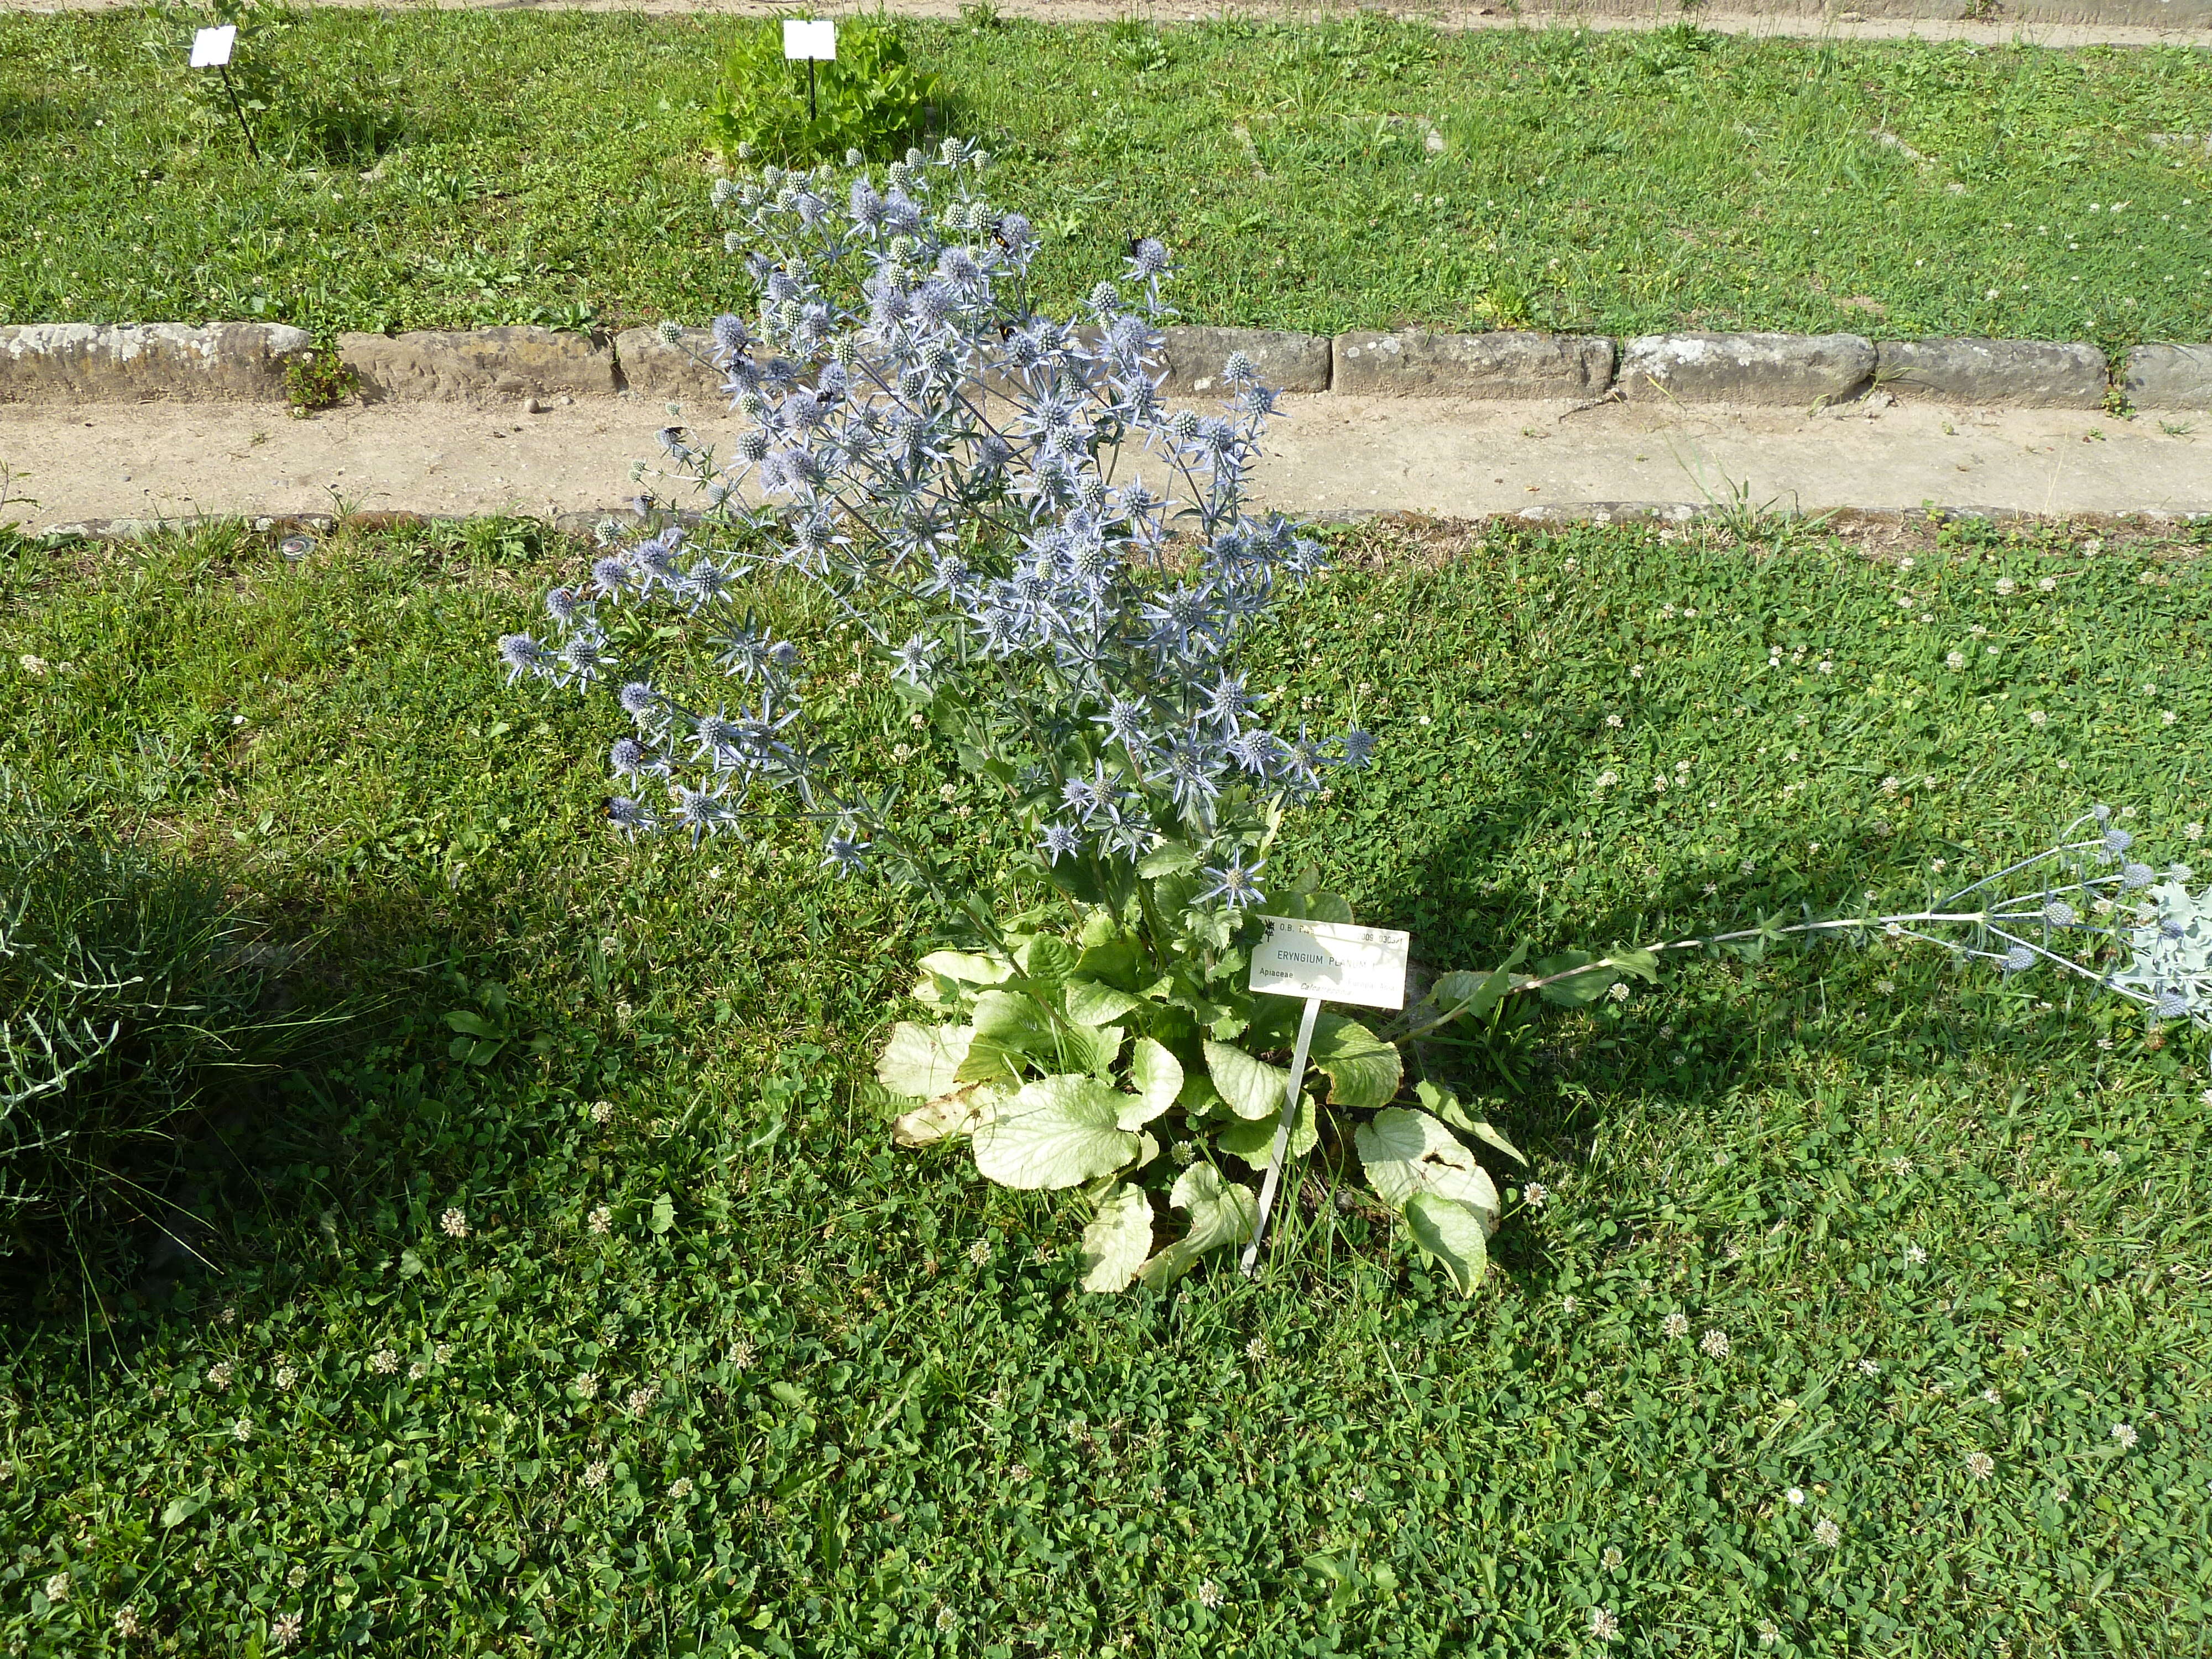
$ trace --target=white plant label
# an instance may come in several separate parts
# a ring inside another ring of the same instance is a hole
[[[231,59],[237,30],[234,25],[198,29],[194,37],[189,66],[193,68],[225,66]]]
[[[1392,1010],[1403,1007],[1410,935],[1402,932],[1263,915],[1268,933],[1252,957],[1249,988],[1254,992],[1295,996]]]
[[[812,21],[786,19],[782,24],[784,55],[787,60],[835,61],[836,23],[831,20]]]

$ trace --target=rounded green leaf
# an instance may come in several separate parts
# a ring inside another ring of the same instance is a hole
[[[1139,1187],[1118,1183],[1102,1198],[1095,1218],[1084,1231],[1080,1260],[1085,1289],[1096,1292],[1118,1292],[1133,1281],[1152,1246],[1153,1212],[1150,1199]]]
[[[1325,1012],[1316,1020],[1311,1049],[1313,1064],[1331,1079],[1330,1103],[1356,1109],[1384,1107],[1395,1095],[1402,1077],[1402,1060],[1395,1045],[1382,1041],[1354,1019]]]
[[[1121,1127],[1133,1129],[1169,1110],[1175,1103],[1184,1084],[1184,1070],[1171,1051],[1151,1037],[1139,1037],[1131,1054],[1130,1078],[1139,1100],[1141,1115],[1130,1121],[1130,1109],[1124,1108]]]
[[[1237,1115],[1248,1119],[1269,1118],[1280,1112],[1285,1102],[1288,1083],[1287,1068],[1269,1066],[1232,1045],[1209,1040],[1202,1045],[1208,1072],[1218,1092]]]
[[[1471,1294],[1486,1270],[1486,1231],[1483,1218],[1470,1206],[1429,1191],[1418,1191],[1407,1200],[1403,1213],[1408,1230],[1421,1249],[1441,1267],[1463,1297]]]
[[[1425,1113],[1392,1107],[1355,1131],[1355,1144],[1372,1188],[1385,1204],[1401,1212],[1414,1194],[1425,1192],[1466,1204],[1480,1217],[1489,1232],[1497,1230],[1500,1204],[1494,1184],[1468,1149],[1438,1121]]]
[[[1055,1189],[1074,1186],[1122,1168],[1138,1152],[1138,1137],[1118,1127],[1119,1115],[1127,1097],[1092,1078],[1059,1074],[1029,1083],[999,1105],[988,1122],[975,1130],[973,1145],[977,1168],[988,1180],[1023,1189]]]
[[[1188,1211],[1192,1219],[1186,1237],[1165,1248],[1139,1268],[1139,1275],[1150,1288],[1160,1289],[1181,1278],[1205,1252],[1231,1243],[1240,1243],[1250,1236],[1256,1220],[1256,1202],[1249,1188],[1225,1181],[1210,1164],[1194,1163],[1180,1176],[1170,1193],[1170,1206]]]
[[[975,1033],[969,1026],[925,1026],[911,1022],[899,1022],[894,1028],[875,1068],[878,1081],[894,1094],[931,1100],[955,1088],[958,1067],[967,1057]]]
[[[1279,1118],[1231,1123],[1215,1136],[1215,1146],[1221,1151],[1238,1158],[1256,1170],[1262,1169],[1272,1160],[1273,1145],[1280,1125]],[[1302,1092],[1300,1109],[1294,1123],[1287,1156],[1294,1158],[1305,1156],[1318,1144],[1317,1112],[1312,1094]]]

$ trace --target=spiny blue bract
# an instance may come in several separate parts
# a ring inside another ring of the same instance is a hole
[[[501,644],[507,671],[583,686],[617,669],[601,608],[652,604],[704,618],[725,613],[740,569],[776,565],[820,583],[878,644],[904,693],[980,733],[1043,861],[1134,862],[1169,836],[1188,840],[1230,908],[1261,901],[1250,854],[1276,805],[1316,793],[1325,766],[1364,764],[1375,746],[1367,733],[1286,738],[1261,725],[1233,657],[1243,631],[1322,565],[1321,547],[1279,515],[1248,513],[1243,487],[1275,398],[1242,352],[1223,366],[1231,395],[1218,414],[1168,408],[1161,395],[1168,250],[1151,238],[1132,243],[1122,283],[1097,284],[1076,317],[1048,318],[1030,304],[1029,268],[1040,246],[1028,222],[981,196],[982,153],[952,139],[933,158],[913,150],[881,180],[862,173],[838,186],[829,167],[717,184],[713,201],[742,222],[726,239],[756,295],[752,316],[714,319],[710,359],[733,409],[752,423],[722,457],[678,426],[662,431],[663,480],[704,493],[711,508],[702,528],[635,538],[609,526],[586,580],[549,599],[557,644],[514,635]],[[629,679],[620,696],[638,732],[610,751],[623,781],[663,780],[665,808],[623,796],[614,822],[627,834],[673,823],[696,839],[742,825],[757,785],[791,789],[825,830],[825,866],[849,873],[872,852],[911,864],[908,843],[877,803],[833,790],[791,728],[803,711],[797,652],[748,622],[715,640],[723,672],[750,682],[751,708],[708,709],[650,677]],[[925,603],[926,627],[893,645],[879,617]],[[700,550],[734,530],[733,546]]]

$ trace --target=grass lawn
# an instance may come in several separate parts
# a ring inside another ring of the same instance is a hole
[[[1079,1201],[984,1186],[962,1149],[896,1152],[857,1079],[933,921],[907,892],[823,876],[810,826],[745,846],[613,842],[597,820],[611,705],[501,687],[489,647],[580,555],[519,525],[332,534],[301,564],[219,526],[130,548],[15,546],[0,567],[0,763],[58,806],[222,871],[276,938],[316,940],[299,977],[377,999],[332,1068],[295,1079],[265,1120],[215,1126],[171,1188],[216,1271],[174,1261],[83,1306],[58,1282],[0,1326],[0,1646],[15,1654],[265,1654],[290,1630],[310,1653],[937,1655],[2201,1655],[2212,1572],[2206,1040],[2034,974],[2008,981],[1906,949],[1680,963],[1626,1002],[1546,1015],[1518,1040],[1431,1057],[1531,1153],[1548,1201],[1510,1207],[1487,1285],[1462,1303],[1366,1218],[1308,1185],[1295,1243],[1256,1284],[1212,1266],[1169,1295],[1078,1291]],[[1811,530],[1769,544],[1595,526],[1433,549],[1381,529],[1338,536],[1344,565],[1291,607],[1256,677],[1326,726],[1358,706],[1385,740],[1378,766],[1295,822],[1290,847],[1435,965],[1487,965],[1510,945],[1642,939],[1871,889],[1900,902],[2033,848],[2091,799],[2112,801],[2153,858],[2188,853],[2209,812],[2203,554],[1949,527],[1904,566]],[[873,668],[814,705],[999,885],[1012,849],[975,781],[914,735]],[[454,1062],[444,1019],[497,984],[513,1042],[485,1066]],[[759,602],[832,660],[844,637],[772,590]]]
[[[1456,33],[1364,17],[1313,27],[1227,21],[1163,30],[909,23],[916,61],[945,78],[953,121],[1005,157],[998,191],[1048,234],[1047,279],[1064,301],[1115,269],[1127,234],[1159,234],[1188,260],[1180,300],[1192,320],[1302,328],[1528,325],[1626,334],[1684,327],[2191,342],[2212,336],[2212,53],[1758,40],[1704,34]],[[698,320],[738,300],[708,206],[706,107],[729,21],[586,14],[306,12],[282,45],[295,89],[261,120],[268,163],[253,165],[204,72],[192,102],[184,21],[143,11],[0,18],[0,191],[18,207],[0,256],[0,322],[283,318],[323,331],[535,321],[613,328],[665,315]]]

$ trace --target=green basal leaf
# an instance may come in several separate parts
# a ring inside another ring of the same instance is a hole
[[[948,950],[933,952],[921,958],[919,965],[927,978],[921,982],[933,989],[935,978],[947,979],[957,985],[982,988],[1001,983],[1014,975],[1014,965],[997,955],[960,952]],[[923,994],[918,986],[915,994],[920,998]]]
[[[1019,1084],[1025,1055],[1022,1051],[1009,1048],[996,1041],[978,1036],[971,1043],[966,1057],[962,1060],[956,1073],[956,1081],[960,1084],[980,1083],[1002,1085],[1010,1089]]]
[[[1066,1072],[1079,1069],[1103,1079],[1110,1074],[1126,1034],[1124,1028],[1115,1026],[1102,1029],[1086,1025],[1066,1024],[1059,1030],[1057,1058],[1050,1062]]]
[[[1163,1289],[1182,1277],[1206,1251],[1249,1239],[1256,1219],[1256,1203],[1251,1190],[1224,1180],[1211,1164],[1194,1163],[1177,1178],[1170,1197],[1170,1206],[1188,1211],[1191,1218],[1186,1237],[1166,1247],[1141,1267],[1138,1275],[1149,1288]]]
[[[876,1065],[876,1076],[884,1087],[897,1095],[931,1101],[953,1089],[958,1081],[958,1070],[967,1057],[975,1033],[971,1026],[928,1026],[902,1021],[895,1026]]]
[[[1057,1075],[1030,1082],[1000,1105],[988,1121],[975,1132],[973,1144],[978,1171],[1000,1184],[1023,1189],[1056,1189],[1073,1186],[1121,1169],[1139,1152],[1138,1137],[1117,1127],[1121,1104],[1127,1097],[1091,1076]]]
[[[988,1083],[969,1083],[957,1087],[896,1117],[891,1123],[894,1144],[908,1148],[924,1146],[941,1139],[972,1133],[991,1118],[1006,1091],[999,1085]]]
[[[1018,953],[1017,960],[1026,977],[1045,986],[1057,985],[1075,969],[1077,955],[1073,948],[1054,934],[1037,934]]]
[[[1137,864],[1138,873],[1141,878],[1151,878],[1183,874],[1197,870],[1203,861],[1199,853],[1186,845],[1169,841],[1146,854]]]
[[[1239,1048],[1223,1042],[1208,1041],[1202,1045],[1208,1072],[1221,1097],[1238,1116],[1248,1119],[1270,1118],[1283,1109],[1289,1082],[1287,1068],[1268,1066]]]
[[[1117,1293],[1133,1282],[1152,1247],[1154,1214],[1149,1195],[1133,1185],[1116,1184],[1102,1197],[1096,1215],[1084,1231],[1080,1258],[1084,1289],[1095,1292]]]
[[[1257,1121],[1234,1121],[1216,1133],[1213,1143],[1221,1151],[1238,1158],[1256,1170],[1263,1170],[1271,1160],[1280,1118],[1277,1116]],[[1312,1094],[1302,1092],[1299,1111],[1293,1125],[1287,1157],[1302,1157],[1311,1152],[1318,1143],[1318,1111]]]
[[[1068,1018],[1076,1024],[1095,1027],[1106,1025],[1139,1007],[1142,1000],[1133,994],[1090,978],[1069,978],[1065,984],[1065,1006]]]
[[[977,1038],[1012,1052],[1048,1062],[1059,1053],[1053,1024],[1044,1007],[1027,993],[994,988],[982,992],[976,998],[971,1021]]]
[[[1207,1075],[1201,1072],[1186,1071],[1183,1082],[1177,1093],[1176,1103],[1191,1119],[1203,1119],[1226,1104]]]
[[[1130,1081],[1146,1109],[1146,1121],[1173,1107],[1185,1083],[1183,1068],[1173,1054],[1162,1044],[1149,1037],[1139,1037],[1133,1048],[1130,1062]]]
[[[1139,939],[1124,930],[1096,944],[1087,944],[1078,957],[1076,975],[1115,988],[1143,994],[1150,965]],[[1103,913],[1093,912],[1095,917]]]
[[[1489,1231],[1496,1231],[1500,1206],[1496,1188],[1469,1151],[1434,1116],[1407,1109],[1389,1108],[1355,1131],[1355,1144],[1371,1187],[1384,1204],[1400,1212],[1416,1192],[1428,1192],[1468,1205],[1480,1215]]]
[[[1395,1046],[1381,1040],[1364,1026],[1346,1017],[1324,1012],[1316,1020],[1310,1054],[1314,1066],[1330,1078],[1329,1103],[1352,1109],[1371,1109],[1386,1105],[1396,1094],[1402,1078],[1402,1059]]]
[[[1482,1218],[1471,1206],[1424,1190],[1411,1195],[1402,1214],[1409,1232],[1422,1251],[1443,1269],[1462,1297],[1471,1295],[1486,1271],[1486,1230]]]

